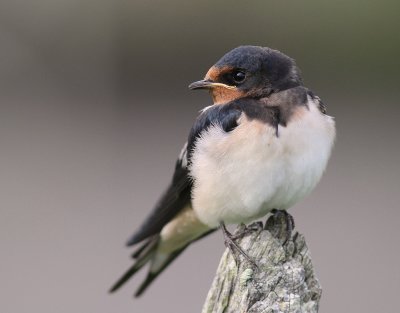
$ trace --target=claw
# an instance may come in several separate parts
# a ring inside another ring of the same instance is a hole
[[[273,209],[271,212],[273,216],[272,216],[275,220],[280,218],[283,216],[284,220],[285,218],[286,228],[286,237],[283,243],[284,246],[290,239],[292,235],[292,233],[295,227],[295,224],[293,216],[289,214],[286,210],[283,210]]]
[[[248,234],[249,230],[247,227],[241,232],[239,234],[233,235],[227,230],[225,225],[222,221],[220,224],[221,229],[223,233],[225,245],[228,248],[232,254],[236,264],[238,267],[240,262],[239,255],[241,255],[250,263],[257,268],[258,268],[258,266],[251,257],[249,257],[246,253],[235,241],[237,239],[243,237],[247,232]]]

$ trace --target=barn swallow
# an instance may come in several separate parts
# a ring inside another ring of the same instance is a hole
[[[247,223],[259,218],[276,209],[286,210],[311,192],[322,176],[331,153],[335,136],[334,119],[326,114],[326,109],[320,98],[304,86],[299,70],[294,60],[279,51],[268,48],[253,46],[240,46],[225,54],[207,73],[204,79],[190,84],[189,89],[207,89],[212,96],[213,104],[203,109],[197,118],[176,163],[172,181],[160,200],[139,229],[127,242],[128,247],[142,243],[133,255],[135,263],[115,284],[110,291],[115,291],[148,262],[149,273],[134,295],[139,296],[160,273],[184,250],[193,242],[207,235],[221,226],[225,230],[225,224]]]

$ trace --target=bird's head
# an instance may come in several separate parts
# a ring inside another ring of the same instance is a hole
[[[215,104],[222,104],[236,99],[245,97],[258,98],[268,97],[272,93],[302,85],[300,73],[293,59],[278,51],[273,49],[255,46],[241,46],[232,50],[226,54],[214,65],[208,71],[204,79],[193,83],[189,85],[189,89],[209,89]]]

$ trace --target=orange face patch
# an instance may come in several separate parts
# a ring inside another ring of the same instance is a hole
[[[234,69],[231,67],[227,67],[229,66],[219,68],[219,67],[212,66],[206,74],[205,79],[209,79],[215,82],[218,82],[220,78],[223,74],[231,72]]]
[[[222,87],[218,86],[211,89],[210,91],[214,104],[224,104],[234,100],[240,98],[244,97],[245,94],[241,91],[240,92],[237,88],[233,89],[229,89]]]
[[[215,86],[210,89],[210,91],[214,104],[223,104],[231,101],[245,96],[245,93],[237,88],[227,88],[223,86]],[[234,69],[230,67],[224,67],[220,68],[216,67],[211,67],[207,73],[204,79],[210,80],[214,82],[220,82],[220,78],[226,73],[230,72]]]

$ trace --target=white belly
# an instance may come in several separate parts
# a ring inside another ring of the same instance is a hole
[[[194,152],[190,172],[194,182],[192,197],[193,208],[201,221],[214,228],[222,221],[226,223],[233,223],[248,222],[265,215],[274,208],[281,209],[286,209],[311,192],[320,179],[326,167],[334,141],[335,133],[334,120],[330,117],[322,114],[313,102],[309,100],[309,108],[301,107],[290,120],[287,127],[279,126],[277,137],[275,129],[268,125],[255,120],[250,121],[243,117],[239,126],[230,132],[226,133],[218,126],[213,126],[197,141]]]

